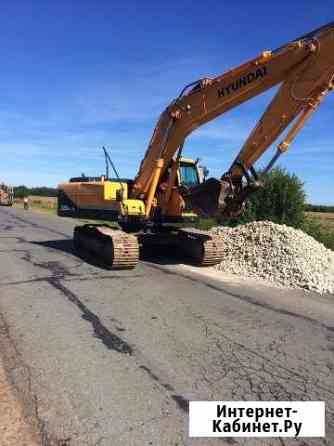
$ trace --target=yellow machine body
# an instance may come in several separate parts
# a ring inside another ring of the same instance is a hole
[[[134,199],[126,199],[121,202],[121,211],[122,215],[131,216],[140,216],[140,217],[145,215],[145,205],[143,201],[142,200]]]
[[[115,221],[119,216],[140,217],[145,217],[147,213],[147,209],[143,200],[129,197],[129,188],[130,180],[118,181],[108,180],[103,176],[95,178],[78,177],[58,186],[59,193],[58,200],[58,214],[65,216],[77,216],[101,218],[110,218]],[[202,183],[204,179],[202,169],[198,166],[198,162],[188,158],[182,158],[176,173],[174,183],[170,191],[170,199],[165,211],[165,217],[174,220],[183,218],[190,219],[196,218],[197,214],[190,209],[186,208],[184,201],[178,191],[179,186],[182,184],[187,186]],[[163,205],[161,197],[168,185],[162,181],[160,191],[156,197],[152,197],[151,209],[161,209]]]
[[[115,182],[107,180],[106,180],[101,183],[102,188],[103,186],[104,200],[111,200],[113,201],[118,199],[121,195],[124,201],[128,198],[128,186],[126,182]]]
[[[58,204],[58,214],[65,216],[81,216],[116,219],[118,215],[141,216],[145,216],[145,206],[142,200],[128,198],[128,184],[124,182],[106,180],[102,177],[93,181],[86,181],[82,177],[82,181],[78,181],[63,183],[58,186],[59,191]]]

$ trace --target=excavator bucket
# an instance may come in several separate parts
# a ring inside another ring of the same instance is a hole
[[[215,217],[221,215],[226,210],[226,198],[232,194],[231,185],[225,181],[220,181],[214,178],[211,178],[206,181],[198,185],[192,187],[184,191],[180,191],[186,203],[186,206],[191,208],[203,216]]]
[[[211,177],[210,179],[189,189],[184,193],[181,192],[187,206],[191,206],[194,211],[206,217],[217,217],[223,219],[235,219],[241,216],[244,209],[247,198],[253,193],[264,186],[263,181],[254,181],[246,185],[240,184],[233,184],[227,179],[218,180]]]

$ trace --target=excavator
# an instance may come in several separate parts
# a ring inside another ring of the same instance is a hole
[[[298,38],[272,51],[265,51],[255,58],[214,78],[202,78],[185,86],[177,98],[170,103],[160,116],[137,174],[133,180],[121,179],[115,169],[116,178],[109,178],[108,174],[99,178],[80,177],[59,185],[59,215],[66,215],[70,212],[99,209],[110,212],[110,219],[117,219],[121,230],[116,230],[107,224],[88,224],[74,227],[74,246],[80,251],[87,251],[95,255],[111,269],[133,268],[138,261],[141,246],[169,246],[189,257],[196,265],[212,265],[220,262],[224,254],[224,246],[220,237],[209,232],[192,229],[183,229],[172,223],[181,221],[188,216],[213,216],[222,219],[238,218],[243,212],[247,198],[265,185],[265,176],[288,148],[307,121],[334,87],[334,21]],[[276,94],[228,169],[219,179],[204,179],[197,162],[181,157],[185,140],[195,129],[275,86],[277,86]],[[256,171],[254,165],[284,131],[283,135],[272,158],[259,175]]]

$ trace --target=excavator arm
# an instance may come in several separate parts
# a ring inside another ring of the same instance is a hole
[[[306,121],[333,87],[334,75],[334,21],[274,51],[265,51],[258,57],[213,79],[203,79],[187,86],[176,100],[169,105],[160,117],[133,185],[133,197],[144,200],[146,207],[146,216],[149,217],[160,180],[170,165],[189,134],[197,128],[276,85],[280,85],[278,92],[245,143],[229,169],[220,181],[212,179],[192,189],[180,191],[185,201],[189,202],[196,209],[210,215],[219,213],[228,217],[239,215],[245,200],[251,192],[261,186],[254,169],[254,164],[281,134],[292,124],[290,131],[278,147],[276,154],[265,170],[269,170],[280,155],[286,151],[289,145]],[[168,206],[169,195],[165,201],[165,207]]]

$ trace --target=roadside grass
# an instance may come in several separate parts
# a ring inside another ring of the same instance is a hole
[[[50,214],[54,214],[55,215],[57,211],[57,198],[55,197],[30,196],[29,196],[29,207],[31,210],[38,211],[46,212]],[[24,203],[23,199],[18,199],[16,198],[14,202],[14,206],[17,207],[22,208],[24,207]]]
[[[309,220],[314,220],[316,221],[324,227],[328,229],[333,229],[334,232],[334,212],[306,212],[306,218]]]
[[[42,213],[46,213],[50,215],[57,215],[57,197],[49,197],[29,196],[29,210]],[[77,221],[83,224],[106,224],[111,226],[117,229],[119,228],[118,223],[106,220],[101,220],[82,218],[73,218],[73,220]],[[24,209],[24,204],[23,199],[15,199],[14,207]]]
[[[328,248],[334,251],[334,213],[312,212],[306,212],[306,218],[304,224],[302,228],[305,232],[313,237],[318,241],[324,244]]]

